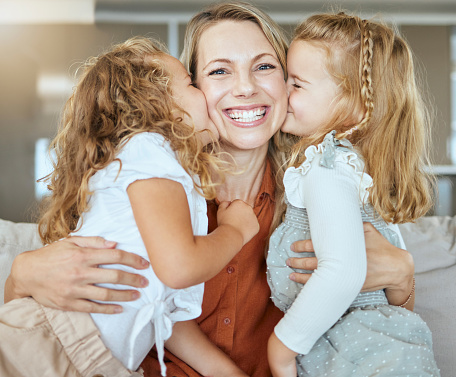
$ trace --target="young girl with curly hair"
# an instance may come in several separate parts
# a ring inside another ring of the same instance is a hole
[[[133,376],[142,374],[137,368],[155,343],[160,356],[163,376],[167,373],[163,362],[164,342],[171,336],[173,323],[194,319],[200,315],[203,292],[203,282],[215,276],[258,231],[258,222],[251,207],[241,201],[222,203],[217,214],[219,227],[207,236],[206,199],[214,199],[216,183],[211,177],[221,178],[229,168],[216,153],[217,130],[209,118],[204,94],[192,85],[190,77],[181,62],[163,52],[152,40],[136,37],[116,46],[110,51],[88,61],[73,94],[66,104],[59,133],[51,145],[56,155],[53,173],[47,178],[52,192],[47,209],[39,224],[41,238],[46,244],[71,235],[100,236],[116,242],[118,247],[135,252],[150,263],[150,267],[141,271],[146,286],[140,290],[141,296],[135,301],[122,303],[123,313],[114,315],[67,312],[43,307],[31,298],[15,300],[0,308],[1,365],[1,376]],[[102,300],[111,284],[100,284],[92,287]],[[109,271],[129,268],[122,265],[103,265],[109,282]],[[205,145],[214,142],[214,148],[204,149]],[[189,339],[189,345],[196,346],[194,339]]]
[[[395,224],[413,221],[426,213],[432,204],[432,180],[425,171],[428,121],[416,83],[411,51],[406,42],[388,26],[341,13],[313,15],[298,26],[288,54],[288,79],[289,101],[288,116],[281,130],[302,137],[292,150],[288,168],[284,176],[287,210],[284,221],[271,236],[268,257],[268,277],[274,303],[286,313],[269,339],[268,356],[273,376],[400,376],[404,375],[439,376],[433,355],[431,333],[420,317],[404,308],[413,297],[414,285],[408,299],[389,297],[390,305],[383,290],[359,293],[366,278],[366,259],[363,228],[363,222],[371,222],[391,244],[401,247],[401,237]],[[286,266],[286,258],[294,256],[289,247],[295,240],[312,238],[319,265],[305,286],[293,282],[287,277],[293,270]]]

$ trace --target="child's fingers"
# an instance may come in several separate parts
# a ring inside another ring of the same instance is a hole
[[[224,210],[230,206],[231,202],[227,201],[224,201],[220,203],[218,209],[220,210]]]

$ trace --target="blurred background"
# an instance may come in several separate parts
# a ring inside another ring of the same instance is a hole
[[[76,69],[82,61],[105,50],[114,44],[136,35],[152,36],[167,44],[171,53],[178,58],[182,47],[185,25],[193,14],[212,1],[98,0],[0,0],[0,218],[15,221],[36,221],[37,205],[46,189],[35,181],[48,172],[49,167],[46,161],[46,152],[49,141],[55,134],[60,113],[66,100],[71,93]],[[364,19],[376,15],[388,22],[396,24],[415,52],[434,115],[432,139],[432,170],[439,175],[439,198],[433,213],[440,215],[456,215],[456,195],[454,187],[456,180],[456,0],[383,0],[343,1],[293,0],[259,0],[252,3],[267,11],[289,34],[300,20],[313,13],[330,10],[334,6],[359,13]]]

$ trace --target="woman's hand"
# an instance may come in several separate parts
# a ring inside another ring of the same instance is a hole
[[[372,291],[380,289],[384,289],[389,303],[393,305],[402,305],[408,298],[412,290],[414,271],[414,263],[413,258],[409,252],[394,246],[386,239],[369,223],[364,223],[364,230],[367,254],[367,259],[368,267],[366,279],[363,287],[363,291]],[[414,305],[414,294],[405,308],[412,310]]]
[[[364,231],[366,246],[368,268],[365,282],[363,286],[363,291],[373,291],[381,289],[385,290],[389,303],[393,305],[400,305],[406,301],[412,289],[413,282],[414,266],[413,258],[407,251],[398,248],[394,246],[386,239],[369,223],[364,223]],[[293,268],[312,270],[317,269],[317,260],[314,256],[309,258],[289,258],[286,264]],[[292,246],[292,250],[296,252],[314,252],[311,240],[296,241]],[[304,284],[309,280],[311,274],[303,274],[295,272],[289,275],[291,280]],[[412,297],[407,306],[408,309],[412,309],[414,304],[414,298]]]
[[[278,339],[274,332],[270,336],[268,343],[268,359],[271,371],[274,377],[296,377],[297,375],[296,361],[295,359],[298,354],[287,347]]]
[[[148,285],[148,281],[143,276],[117,270],[98,268],[100,264],[121,264],[138,269],[146,269],[150,264],[138,255],[115,249],[115,243],[107,241],[99,237],[71,237],[32,251],[25,252],[17,256],[13,263],[10,275],[5,286],[5,303],[16,298],[31,296],[42,305],[63,310],[85,312],[113,314],[121,312],[123,308],[119,305],[97,303],[91,300],[106,301],[133,301],[139,297],[139,292],[135,290],[115,290],[94,286],[99,283],[107,283],[120,284],[135,287],[144,287]]]

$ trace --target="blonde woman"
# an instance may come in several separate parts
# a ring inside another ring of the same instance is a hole
[[[195,84],[205,93],[209,114],[219,133],[221,148],[232,154],[239,168],[239,174],[228,176],[223,184],[217,187],[217,200],[208,202],[209,232],[217,227],[216,212],[220,202],[241,199],[252,205],[260,224],[260,231],[218,275],[206,283],[201,316],[196,320],[198,328],[191,327],[192,336],[205,338],[224,356],[230,358],[246,375],[262,377],[271,375],[267,360],[267,340],[282,315],[270,299],[270,291],[266,279],[266,264],[264,255],[270,230],[279,224],[284,207],[278,206],[283,189],[281,165],[285,160],[274,139],[287,137],[279,131],[287,113],[287,96],[285,83],[287,42],[277,24],[261,10],[250,4],[238,2],[223,2],[205,8],[194,16],[188,26],[184,49],[184,64],[189,69]],[[117,306],[93,300],[116,301],[131,300],[134,290],[103,290],[92,284],[103,282],[120,283],[136,287],[142,284],[138,275],[97,269],[97,264],[120,263],[143,269],[139,259],[123,250],[107,249],[104,239],[75,237],[52,244],[45,248],[30,252],[16,258],[6,289],[6,298],[33,296],[45,305],[82,311],[112,313]],[[371,227],[367,227],[365,232],[368,261],[368,277],[363,288],[367,290],[386,288],[387,296],[394,293],[406,300],[411,291],[413,276],[413,260],[409,254],[391,245]],[[167,351],[165,358],[170,376],[199,376],[197,372],[179,357]],[[226,365],[206,356],[202,349],[187,347],[189,354],[200,351],[202,364],[216,376],[227,374]],[[150,353],[142,364],[146,376],[157,376],[161,372],[157,357]],[[294,258],[288,262],[295,268],[313,269],[316,265],[316,258]],[[297,251],[311,251],[311,241],[302,241],[291,246]],[[304,284],[310,275],[295,272],[290,277]],[[58,282],[63,286],[63,290],[56,290],[54,286]],[[47,272],[48,279],[43,278],[43,271]],[[413,307],[413,298],[408,305]]]

